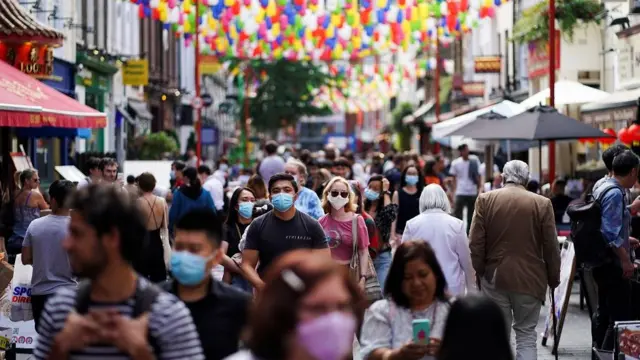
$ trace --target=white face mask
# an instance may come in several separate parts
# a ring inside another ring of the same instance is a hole
[[[334,209],[338,210],[342,208],[349,202],[349,198],[344,198],[340,196],[332,197],[334,196],[329,196],[328,199],[329,203],[331,204]]]

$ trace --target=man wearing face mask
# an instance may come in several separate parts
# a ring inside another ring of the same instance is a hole
[[[317,220],[324,215],[320,200],[317,194],[313,191],[305,187],[307,175],[307,167],[301,162],[293,158],[288,160],[285,166],[285,172],[294,177],[299,189],[295,203],[296,210],[303,212]]]
[[[270,178],[268,186],[271,203],[275,206],[273,210],[255,219],[246,232],[246,241],[242,255],[242,267],[245,277],[256,289],[261,290],[264,286],[261,276],[274,259],[287,252],[296,249],[312,249],[330,258],[331,256],[323,229],[317,221],[308,215],[296,210],[294,205],[298,191],[298,186],[293,176],[283,173],[279,173]],[[255,266],[260,263],[257,272]]]
[[[247,320],[248,307],[251,299],[249,294],[214,279],[210,272],[221,260],[224,254],[221,249],[222,239],[221,224],[214,212],[208,209],[197,209],[186,214],[176,223],[174,250],[171,257],[171,269],[174,280],[165,285],[165,290],[177,296],[185,303],[193,318],[207,360],[221,360],[237,351],[241,332]]]

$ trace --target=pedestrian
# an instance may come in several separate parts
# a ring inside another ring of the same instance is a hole
[[[312,217],[317,220],[325,214],[325,213],[322,207],[320,199],[316,193],[306,187],[307,173],[307,168],[303,163],[295,159],[291,158],[287,162],[285,166],[285,173],[293,176],[299,188],[297,198],[295,204],[296,209]]]
[[[509,336],[504,325],[505,321],[504,316],[499,306],[493,301],[485,296],[477,294],[460,298],[453,302],[450,309],[438,355],[436,360],[456,360],[479,359],[504,360],[513,360]]]
[[[102,172],[100,168],[100,164],[101,160],[96,157],[90,157],[87,161],[86,165],[88,173],[88,176],[78,182],[77,189],[80,189],[89,185],[90,184],[96,184],[100,182],[102,178]]]
[[[285,164],[284,160],[278,154],[278,143],[272,140],[267,142],[264,149],[267,156],[260,162],[258,169],[258,173],[262,178],[266,184],[268,184],[272,175],[284,172]]]
[[[603,151],[602,155],[602,159],[608,172],[594,184],[593,191],[595,191],[605,182],[609,179],[614,176],[613,171],[613,162],[616,156],[625,151],[630,149],[626,146],[622,144],[616,144],[609,147]]]
[[[224,182],[220,180],[217,176],[213,175],[211,169],[206,165],[200,165],[197,169],[201,184],[203,189],[207,190],[211,195],[215,206],[216,212],[220,214],[223,212],[224,206]]]
[[[369,251],[372,261],[377,255],[380,247],[379,240],[379,235],[377,229],[375,225],[375,221],[364,209],[364,202],[362,194],[360,189],[360,185],[357,181],[351,183],[351,188],[354,193],[355,197],[355,202],[357,206],[355,213],[363,217],[366,225],[369,241]]]
[[[226,360],[280,360],[288,359],[307,360],[342,360],[351,354],[354,336],[362,319],[362,315],[366,303],[357,286],[342,268],[329,258],[318,256],[311,250],[295,250],[279,258],[267,271],[265,278],[265,286],[251,312],[246,340],[246,348]]]
[[[252,291],[251,285],[244,277],[241,269],[238,265],[242,263],[242,256],[240,248],[240,242],[244,233],[253,220],[256,197],[251,189],[247,188],[237,188],[234,192],[230,200],[229,207],[229,212],[225,224],[225,228],[226,240],[228,244],[227,256],[234,260],[234,266],[225,267],[225,277],[229,283],[239,288],[248,292]]]
[[[188,212],[196,208],[204,208],[211,209],[215,212],[215,207],[212,196],[207,190],[203,189],[196,169],[192,167],[188,167],[183,171],[185,181],[183,186],[178,189],[174,192],[172,204],[169,213],[169,227],[170,231],[173,231],[175,223]]]
[[[386,278],[392,259],[392,247],[390,241],[392,223],[396,219],[398,211],[398,205],[391,202],[391,194],[389,191],[389,181],[381,175],[374,175],[369,180],[368,185],[364,192],[365,198],[365,211],[375,220],[375,224],[379,235],[379,251],[374,261],[374,265],[378,278],[379,282],[383,287],[386,283]]]
[[[470,235],[470,246],[472,263],[480,282],[482,292],[497,303],[501,308],[505,316],[505,325],[510,333],[512,325],[516,335],[517,360],[537,360],[536,329],[542,304],[547,292],[547,287],[556,288],[560,281],[560,256],[552,204],[549,199],[526,190],[525,186],[529,179],[529,169],[526,163],[518,160],[513,160],[504,165],[503,172],[505,187],[482,194],[476,202]]]
[[[418,359],[432,360],[438,351],[449,311],[449,305],[446,293],[447,283],[441,268],[432,249],[425,241],[408,241],[400,245],[396,251],[384,290],[387,299],[376,301],[366,312],[360,338],[361,349],[360,354],[363,359],[372,360]],[[428,319],[430,326],[429,339],[425,339],[425,343],[413,343],[413,329],[412,322],[417,319]]]
[[[399,188],[400,182],[402,178],[402,173],[406,164],[405,158],[403,154],[398,153],[392,157],[392,161],[393,167],[392,167],[384,172],[384,177],[388,180],[390,184],[390,189],[395,191]]]
[[[480,162],[476,156],[471,156],[467,145],[463,144],[458,147],[461,156],[452,161],[449,172],[452,177],[455,197],[455,205],[454,212],[456,217],[465,221],[467,234],[471,225],[471,221],[475,206],[476,199],[482,188],[482,177],[479,171]],[[465,208],[467,212],[466,218],[463,220],[463,214]]]
[[[136,183],[137,182],[136,178],[132,175],[128,175],[126,179],[126,185],[124,185],[124,189],[129,193],[130,197],[135,200],[136,199],[140,196],[140,191]]]
[[[124,184],[122,179],[118,179],[118,164],[116,160],[110,157],[106,157],[101,160],[100,167],[102,174],[102,179],[101,181],[107,184],[111,184],[116,185],[121,189],[125,191]]]
[[[614,157],[612,164],[612,176],[603,181],[594,188],[593,197],[601,203],[601,235],[612,250],[608,262],[593,267],[592,271],[598,290],[598,306],[594,319],[592,329],[592,338],[597,348],[605,350],[612,350],[614,346],[613,329],[615,322],[633,320],[631,304],[632,292],[630,279],[635,273],[633,249],[637,248],[640,244],[637,239],[630,238],[631,215],[626,206],[626,190],[634,186],[637,179],[640,162],[637,156],[631,150],[625,150]]]
[[[312,249],[322,255],[330,257],[330,253],[324,232],[318,221],[296,209],[294,205],[298,187],[292,176],[284,173],[272,175],[268,187],[273,210],[255,219],[246,232],[246,243],[242,255],[242,267],[245,277],[258,291],[264,287],[261,277],[274,259],[283,254],[292,250],[301,248]],[[256,266],[259,262],[258,268],[256,273]]]
[[[175,280],[165,284],[165,289],[180,298],[188,308],[192,316],[207,360],[220,360],[237,351],[241,333],[246,323],[249,304],[252,297],[248,293],[216,280],[211,274],[212,269],[221,262],[224,253],[221,248],[222,240],[222,225],[214,212],[210,209],[195,209],[184,215],[176,224],[176,236],[171,261],[172,274]]]
[[[186,164],[179,160],[172,162],[170,176],[171,189],[171,193],[178,189],[184,185],[184,175],[183,173],[186,168]]]
[[[70,217],[66,202],[75,189],[74,184],[67,180],[55,180],[48,189],[51,200],[51,214],[32,221],[27,229],[22,246],[22,264],[33,266],[33,273],[31,281],[31,302],[36,331],[38,330],[43,309],[46,302],[57,290],[64,287],[69,288],[75,288],[76,282],[73,278],[67,254],[64,250],[62,243],[68,233]]]
[[[332,257],[337,263],[348,268],[354,256],[358,256],[358,264],[360,277],[355,279],[364,291],[366,278],[375,274],[369,274],[369,258],[368,254],[369,238],[364,218],[355,213],[356,209],[355,197],[346,179],[339,177],[335,177],[330,181],[325,190],[322,201],[322,205],[326,214],[319,221],[328,239]],[[357,249],[357,254],[354,254],[354,249]]]
[[[151,359],[204,359],[197,332],[188,309],[178,298],[163,291],[135,273],[131,263],[139,260],[145,228],[142,214],[126,193],[111,185],[91,185],[76,192],[70,201],[71,215],[69,234],[63,243],[74,275],[85,280],[77,289],[62,288],[47,301],[42,316],[34,355],[37,360],[69,358],[70,354],[85,359],[103,359],[107,356],[118,358]]]
[[[442,187],[436,184],[429,184],[422,192],[420,198],[420,215],[408,221],[401,241],[418,240],[426,242],[432,247],[441,266],[448,285],[447,291],[453,296],[462,296],[466,293],[475,291],[475,274],[471,262],[468,240],[463,221],[451,215],[451,208],[447,196]]]
[[[423,179],[420,175],[421,171],[417,165],[408,165],[403,171],[401,175],[400,184],[398,191],[394,192],[392,198],[392,202],[398,205],[398,213],[395,221],[392,223],[390,239],[394,247],[397,247],[402,237],[407,221],[412,219],[420,213],[419,206],[419,201],[424,185]]]
[[[269,195],[267,191],[267,187],[261,176],[255,173],[248,181],[247,186],[254,193],[256,200],[255,207],[260,210],[260,214],[270,211],[273,207],[269,199]]]
[[[144,249],[144,261],[140,264],[134,264],[141,266],[139,273],[155,283],[167,280],[167,273],[171,251],[168,230],[168,207],[164,198],[153,194],[156,184],[156,178],[150,173],[146,172],[139,175],[138,182],[142,195],[137,201],[137,204],[144,217],[146,230]]]

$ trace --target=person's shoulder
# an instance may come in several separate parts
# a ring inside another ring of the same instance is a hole
[[[314,224],[320,226],[319,223],[319,221],[315,219],[311,216],[301,211],[296,210],[296,214],[295,216],[299,218],[302,221],[308,224]]]
[[[387,299],[380,299],[382,300],[375,301],[367,310],[373,313],[388,313],[391,305],[391,300]]]
[[[190,316],[189,310],[183,302],[175,295],[169,292],[162,290],[158,295],[151,307],[150,319],[150,323],[153,323],[159,326],[162,326],[167,323],[173,323],[180,319]]]
[[[56,290],[55,294],[48,299],[45,309],[55,322],[63,324],[67,315],[76,308],[76,302],[77,292],[75,287],[62,287]]]
[[[235,287],[219,281],[213,279],[212,291],[218,300],[224,301],[228,303],[241,308],[245,308],[249,304],[251,300],[251,296],[250,294]]]

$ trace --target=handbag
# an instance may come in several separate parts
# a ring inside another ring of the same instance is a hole
[[[368,276],[366,276],[364,293],[366,298],[371,302],[379,300],[383,298],[381,287],[371,257],[367,251],[368,263]],[[353,279],[358,283],[363,272],[360,266],[358,247],[358,237],[357,224],[358,214],[352,218],[352,229],[353,251],[349,267],[350,273]]]

